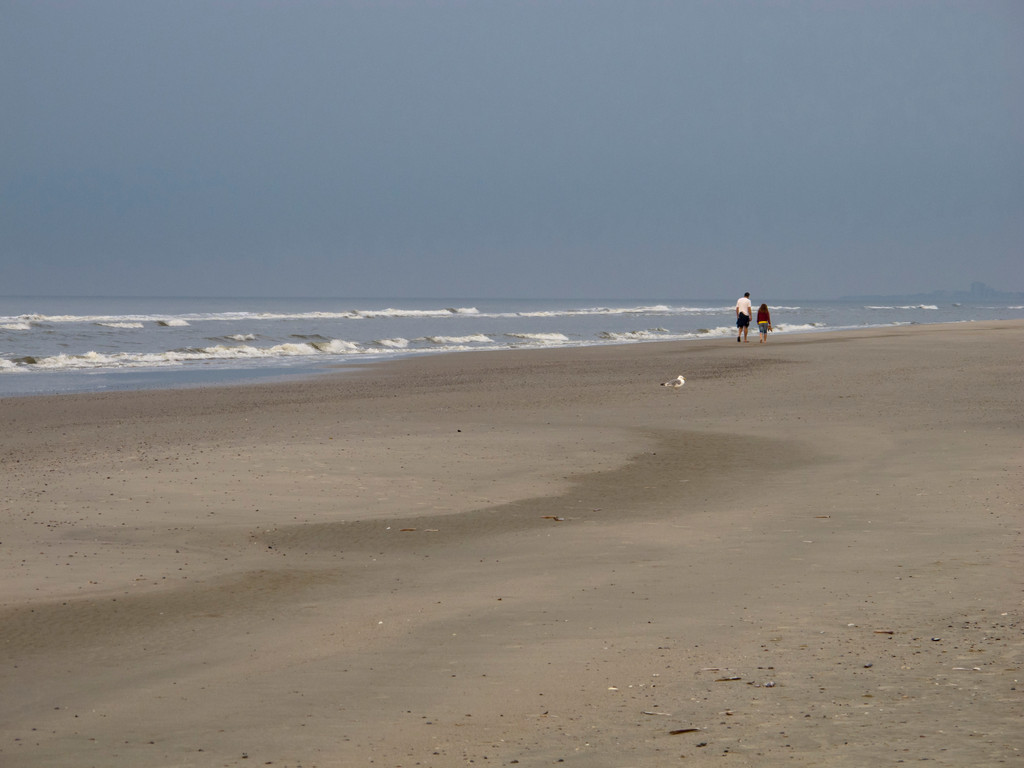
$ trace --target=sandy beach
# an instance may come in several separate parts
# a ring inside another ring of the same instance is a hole
[[[0,765],[7,767],[350,766],[562,765],[611,768],[683,765],[757,766],[1024,765],[1024,513],[1024,322],[1007,321],[770,337],[768,344],[713,341],[463,354],[409,359],[281,385],[0,399],[3,523],[0,546]],[[659,385],[680,373],[687,379],[680,390]]]

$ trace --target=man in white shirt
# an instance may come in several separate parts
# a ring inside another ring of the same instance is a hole
[[[737,321],[736,322],[738,330],[737,342],[746,341],[746,337],[748,332],[752,314],[752,305],[750,299],[750,293],[746,292],[743,297],[737,301],[736,310]]]

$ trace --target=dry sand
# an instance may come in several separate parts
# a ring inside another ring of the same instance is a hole
[[[20,767],[569,765],[593,767],[692,765],[741,766],[1020,765],[1024,762],[1021,508],[1024,322],[1003,322],[773,337],[768,345],[708,341],[545,351],[465,354],[397,362],[311,381],[261,386],[0,400],[3,523],[0,548],[0,766]],[[681,372],[688,382],[678,391],[658,385]]]

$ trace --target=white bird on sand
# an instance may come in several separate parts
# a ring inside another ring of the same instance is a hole
[[[672,380],[662,383],[661,386],[670,386],[676,388],[681,388],[685,383],[684,376],[680,375]]]

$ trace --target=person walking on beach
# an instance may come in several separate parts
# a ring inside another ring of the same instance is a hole
[[[762,303],[758,309],[757,322],[760,334],[760,343],[766,343],[768,332],[772,330],[770,313],[766,303]]]
[[[737,301],[736,310],[736,324],[738,329],[737,342],[746,341],[746,337],[748,332],[752,314],[752,305],[750,299],[750,293],[746,292],[743,297]]]

